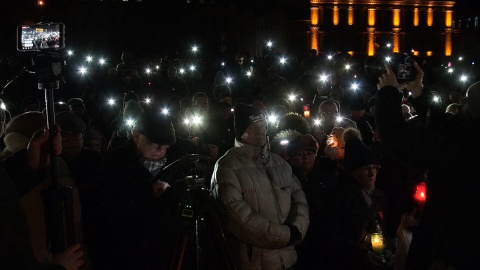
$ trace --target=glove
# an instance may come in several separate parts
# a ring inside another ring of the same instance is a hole
[[[384,252],[384,257],[386,261],[386,265],[390,267],[392,267],[393,266],[395,261],[395,257],[391,251],[387,249]]]
[[[374,253],[370,251],[368,251],[366,255],[366,265],[368,268],[369,269],[380,269],[382,266],[382,258]]]
[[[302,236],[300,232],[297,227],[296,227],[292,225],[286,225],[289,227],[290,231],[290,238],[287,244],[287,246],[289,246],[295,244],[301,240],[301,236]]]

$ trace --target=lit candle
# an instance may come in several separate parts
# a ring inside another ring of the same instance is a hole
[[[310,108],[309,104],[305,104],[303,107],[304,112],[304,116],[305,118],[309,118],[310,116]]]
[[[378,233],[372,233],[371,236],[371,240],[372,248],[373,252],[377,254],[378,255],[383,255],[384,245],[383,237],[382,234]]]
[[[424,182],[419,182],[416,186],[416,192],[415,190],[414,198],[417,203],[422,204],[426,202],[426,183]]]

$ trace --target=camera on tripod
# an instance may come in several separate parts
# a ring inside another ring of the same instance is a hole
[[[195,154],[188,154],[183,156],[175,162],[175,181],[174,185],[177,190],[182,190],[182,199],[178,207],[176,225],[176,238],[174,242],[174,247],[171,260],[170,269],[195,269],[226,270],[233,269],[227,249],[223,231],[218,217],[218,213],[211,193],[207,186],[210,184],[205,181],[210,179],[211,173],[210,159],[206,156]]]

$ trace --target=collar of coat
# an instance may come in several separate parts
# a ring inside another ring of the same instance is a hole
[[[237,139],[235,139],[235,150],[244,155],[257,159],[259,158],[266,159],[269,157],[269,152],[268,141],[265,146],[261,147],[250,145],[247,144]]]

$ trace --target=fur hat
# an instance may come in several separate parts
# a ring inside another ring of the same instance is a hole
[[[240,139],[250,124],[264,120],[265,120],[265,115],[261,110],[256,107],[248,105],[241,103],[237,103],[234,108],[234,118],[235,138]]]
[[[360,132],[356,129],[352,128],[347,128],[343,133],[343,139],[345,143],[345,155],[344,162],[345,170],[349,173],[356,169],[369,165],[378,165],[379,162],[375,154],[369,149],[366,146],[361,140]]]
[[[147,110],[142,113],[136,123],[134,129],[144,135],[150,142],[158,144],[164,144],[173,145],[176,141],[174,128],[170,118],[158,112],[151,110]]]
[[[298,151],[305,150],[311,151],[315,153],[317,153],[319,146],[317,142],[313,136],[309,134],[305,135],[300,135],[290,140],[286,147],[286,152],[289,157],[291,157],[295,155]]]
[[[82,133],[84,132],[86,128],[86,124],[85,123],[79,116],[72,112],[66,111],[62,112],[60,112],[56,114],[56,121],[62,130],[66,131],[70,131]]]

